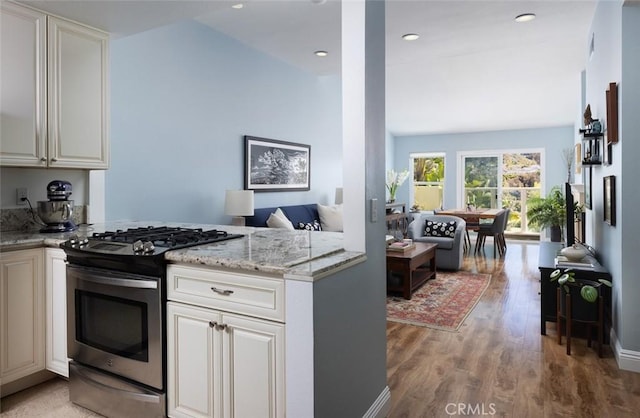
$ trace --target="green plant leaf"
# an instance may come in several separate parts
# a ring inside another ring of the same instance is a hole
[[[598,292],[597,291],[593,286],[589,285],[584,285],[581,289],[580,293],[583,299],[588,302],[593,303],[597,300],[598,296]]]
[[[562,275],[561,275],[558,280],[558,284],[563,285],[568,281],[570,277],[568,273],[567,275],[566,273]]]
[[[598,279],[598,283],[599,282],[609,287],[612,287],[612,283],[608,280],[604,279]]]

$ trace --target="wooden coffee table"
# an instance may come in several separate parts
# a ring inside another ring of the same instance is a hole
[[[415,242],[415,248],[406,252],[386,251],[387,281],[387,293],[392,292],[401,292],[404,298],[410,300],[413,292],[428,280],[436,277],[436,251],[437,245],[428,243]]]

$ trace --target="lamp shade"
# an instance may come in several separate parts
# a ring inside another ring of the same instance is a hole
[[[335,191],[335,204],[342,204],[343,202],[343,189],[342,187],[338,187]]]
[[[232,216],[253,216],[254,212],[254,192],[251,190],[227,190],[225,194],[225,214]]]

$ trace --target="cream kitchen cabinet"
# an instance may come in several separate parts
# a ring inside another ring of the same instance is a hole
[[[276,301],[282,301],[284,289],[281,280],[215,271],[204,268],[172,266],[168,270],[168,299],[167,318],[168,416],[177,417],[284,417],[285,400],[284,395],[284,339],[285,325],[278,321],[257,318],[243,313],[241,306],[245,305],[250,313],[255,308],[275,307],[276,311],[281,308]],[[204,289],[211,295],[208,301]]]
[[[34,9],[7,2],[1,2],[1,63],[0,86],[2,93],[0,100],[0,165],[6,166],[107,169],[109,165],[108,60],[108,34],[71,21],[45,14]]]
[[[68,378],[69,374],[67,352],[67,316],[66,293],[66,256],[63,250],[56,248],[45,248],[45,274],[46,324],[46,368],[51,371]]]
[[[2,385],[45,369],[45,289],[43,269],[43,253],[42,248],[0,253],[0,377]]]

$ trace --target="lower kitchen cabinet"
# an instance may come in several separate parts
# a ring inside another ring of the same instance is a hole
[[[46,315],[46,369],[63,376],[68,377],[69,373],[67,351],[67,317],[66,294],[66,257],[65,253],[62,249],[52,248],[45,248],[45,255]]]
[[[274,322],[207,308],[191,306],[169,301],[167,310],[168,326],[168,415],[174,417],[284,417],[284,325]]]
[[[45,287],[43,269],[43,253],[42,248],[0,253],[0,380],[5,384],[45,369]]]

